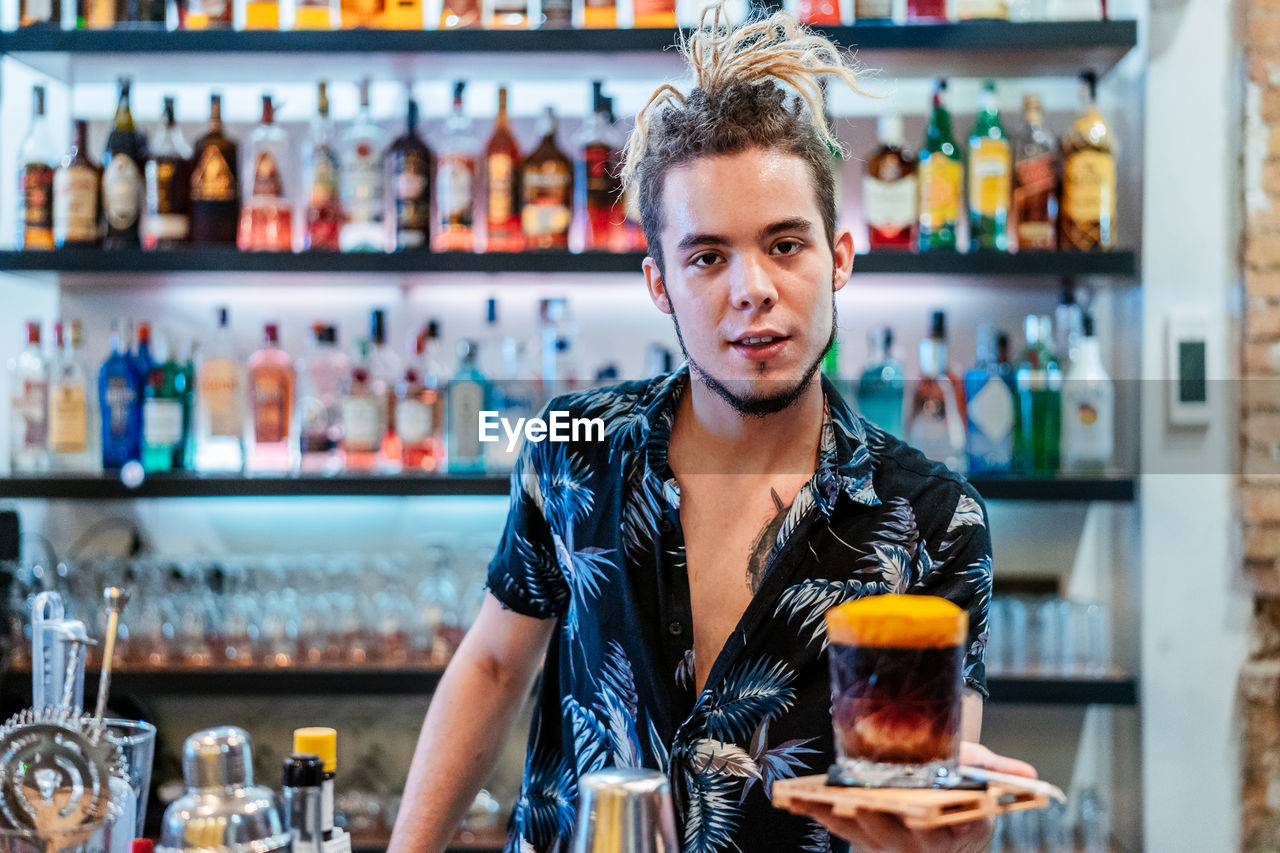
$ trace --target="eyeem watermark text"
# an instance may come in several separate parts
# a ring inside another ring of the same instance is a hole
[[[496,411],[480,411],[479,416],[479,441],[486,443],[502,441],[499,429],[506,435],[506,452],[513,452],[522,434],[526,441],[536,443],[544,441],[561,442],[594,441],[601,442],[605,440],[605,424],[602,418],[573,418],[568,411],[552,411],[549,418],[517,418],[514,424]]]

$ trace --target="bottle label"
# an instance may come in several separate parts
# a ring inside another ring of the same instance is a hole
[[[525,203],[522,212],[522,226],[525,233],[531,237],[566,235],[571,223],[571,176],[562,164],[549,161],[524,172],[523,188]]]
[[[360,142],[355,149],[355,155],[344,171],[342,178],[348,182],[349,190],[346,194],[343,202],[348,223],[377,223],[383,220],[384,187],[381,165],[372,145],[367,142]]]
[[[584,160],[586,176],[586,202],[589,210],[607,210],[612,207],[617,198],[620,187],[619,182],[611,172],[612,152],[607,146],[591,145],[584,148]]]
[[[983,217],[995,217],[1008,209],[1011,195],[1011,150],[1008,141],[983,138],[970,151],[971,170],[969,203],[972,212]]]
[[[47,435],[46,416],[46,402],[48,390],[45,382],[32,379],[26,379],[19,382],[12,397],[11,408],[16,443],[24,448],[44,448]]]
[[[514,165],[513,158],[507,154],[500,153],[491,155],[488,159],[488,197],[487,219],[489,223],[501,225],[506,223],[514,214],[513,208],[514,186]]]
[[[136,390],[126,377],[117,375],[109,377],[106,398],[108,429],[111,439],[123,439],[127,436],[132,414],[132,410],[136,400]]]
[[[212,144],[206,146],[201,154],[192,179],[191,198],[195,201],[233,201],[238,198],[235,178],[220,148]]]
[[[1063,211],[1066,216],[1077,223],[1097,223],[1114,220],[1116,200],[1116,169],[1115,160],[1110,154],[1098,151],[1087,150],[1074,153],[1066,159],[1064,174]]]
[[[274,156],[270,152],[264,151],[257,154],[254,166],[252,196],[258,198],[269,198],[274,199],[283,197],[283,186],[279,166]]]
[[[344,447],[349,450],[373,452],[379,448],[382,436],[378,415],[381,401],[374,396],[349,396],[343,400],[341,408]]]
[[[961,164],[937,152],[924,159],[919,168],[921,198],[920,211],[922,224],[931,229],[936,229],[958,222],[961,202],[962,173]]]
[[[47,233],[48,239],[42,242],[51,243],[53,224],[53,186],[54,170],[47,165],[38,163],[28,163],[23,167],[21,179],[24,207],[24,225],[28,234],[34,231],[42,231]]]
[[[479,415],[484,403],[484,387],[475,381],[463,380],[452,382],[448,387],[448,398],[449,406],[448,419],[452,439],[451,458],[464,462],[475,462],[482,458],[483,446],[479,439]]]
[[[99,175],[95,169],[84,166],[72,166],[56,170],[54,182],[54,212],[55,234],[59,242],[92,242],[98,237],[98,209]]]
[[[980,467],[988,470],[1006,468],[1011,465],[1014,417],[1014,407],[1012,393],[1001,378],[989,378],[982,387],[969,401],[966,409],[970,427],[968,437],[970,455],[980,461]]]
[[[446,155],[441,158],[438,173],[438,192],[437,203],[440,216],[444,225],[470,225],[472,221],[473,198],[472,191],[472,181],[475,165],[471,158],[454,155]]]
[[[957,18],[961,20],[976,19],[994,19],[1007,20],[1009,16],[1009,10],[1006,0],[959,0],[957,7]]]
[[[866,176],[863,181],[863,197],[867,224],[888,236],[892,236],[912,228],[917,219],[917,206],[919,190],[916,176],[910,175],[892,181],[884,181]]]
[[[882,18],[892,18],[893,4],[892,0],[857,0],[855,7],[855,19]]]
[[[120,153],[113,155],[106,168],[103,179],[103,198],[107,223],[112,229],[123,230],[131,228],[138,222],[143,182],[137,163],[126,154]]]
[[[86,452],[88,444],[88,420],[86,390],[83,385],[60,385],[52,389],[49,406],[49,446],[54,453],[65,454],[76,454]]]
[[[1063,398],[1063,410],[1064,454],[1069,464],[1103,466],[1110,464],[1114,446],[1112,431],[1113,405],[1113,393],[1109,383],[1089,380],[1076,380],[1065,384]]]
[[[404,446],[415,445],[430,438],[433,425],[431,407],[417,399],[407,398],[398,401],[395,414],[395,424],[399,439]]]
[[[183,436],[183,406],[179,400],[150,398],[144,401],[143,410],[143,427],[144,443],[151,447],[175,447],[181,444]]]
[[[318,208],[332,203],[337,200],[339,193],[339,179],[340,169],[335,150],[328,146],[318,146],[313,153],[313,170],[310,195],[311,205]]]
[[[52,0],[26,0],[23,4],[24,9],[23,16],[24,20],[36,22],[51,22],[53,17],[52,4]]]
[[[289,403],[288,380],[283,371],[276,369],[266,369],[258,372],[253,378],[254,434],[256,443],[277,443],[287,440],[289,433]]]
[[[244,417],[242,407],[238,367],[233,361],[226,359],[212,359],[205,362],[201,370],[199,380],[199,393],[207,423],[208,435],[241,439],[243,432]]]

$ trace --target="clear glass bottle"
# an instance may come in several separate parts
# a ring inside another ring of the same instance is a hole
[[[269,323],[264,326],[262,346],[248,358],[248,375],[251,418],[251,427],[247,466],[250,471],[288,472],[296,468],[297,451],[294,397],[296,379],[291,357],[279,346],[279,332],[277,324]]]
[[[13,472],[37,472],[46,470],[49,464],[47,443],[48,435],[49,368],[41,344],[41,330],[39,321],[27,321],[26,326],[26,345],[9,364],[11,398],[10,409],[11,463]]]
[[[1059,166],[1056,141],[1043,125],[1043,109],[1038,95],[1027,93],[1023,100],[1024,130],[1015,138],[1013,203],[1010,216],[1014,231],[1013,242],[1018,251],[1051,250],[1056,249],[1059,208]]]
[[[327,94],[327,82],[318,83],[317,115],[312,123],[310,134],[303,153],[303,171],[306,194],[305,232],[302,243],[305,250],[339,250],[339,233],[342,223],[342,210],[340,200],[340,179],[341,169],[334,126],[330,114],[330,106]]]
[[[447,374],[436,358],[440,335],[438,322],[432,319],[415,339],[415,356],[397,387],[395,426],[401,454],[401,468],[408,471],[436,471],[443,468],[444,453],[445,397]]]
[[[862,197],[871,250],[912,248],[914,232],[918,219],[919,190],[916,157],[904,147],[903,119],[899,116],[881,116],[877,122],[880,145],[867,161]]]
[[[314,346],[298,366],[300,465],[302,471],[331,473],[342,470],[343,462],[340,450],[342,438],[342,401],[347,394],[352,374],[351,359],[337,346],[337,330],[335,326],[318,323],[313,328]]]
[[[397,250],[426,248],[429,244],[431,232],[432,174],[432,153],[418,132],[418,104],[411,96],[408,101],[406,131],[391,144],[387,156],[388,182],[391,192],[392,210],[389,218],[392,232],[388,242]],[[437,180],[442,186],[445,180],[455,181],[454,162],[442,160]],[[441,198],[442,210],[447,199]],[[470,185],[468,178],[466,185],[468,192]]]
[[[602,93],[602,81],[593,81],[592,112],[578,135],[574,185],[576,192],[575,206],[578,212],[579,237],[575,242],[580,249],[591,251],[611,251],[622,239],[616,232],[623,227],[624,219],[618,213],[617,203],[621,194],[621,184],[617,167],[622,140],[613,126],[607,99]]]
[[[486,231],[484,250],[494,252],[517,252],[522,250],[524,244],[521,224],[519,175],[521,168],[521,156],[519,146],[512,132],[507,107],[507,87],[501,86],[498,93],[498,109],[493,131],[486,144],[484,155],[484,188]]]
[[[567,250],[569,233],[572,220],[573,188],[573,164],[563,153],[556,143],[558,123],[553,107],[547,107],[538,124],[539,144],[526,158],[522,168],[522,222],[526,248],[534,250]]]
[[[189,233],[190,159],[192,152],[176,123],[174,97],[165,97],[162,120],[150,148],[145,167],[145,187],[146,205],[143,223],[143,247],[149,249],[172,250],[186,244]]]
[[[22,208],[19,217],[18,248],[25,250],[52,250],[55,246],[53,219],[54,193],[53,189],[54,171],[58,163],[57,150],[53,144],[45,114],[45,87],[36,85],[33,89],[33,104],[31,125],[19,151],[20,173],[19,183]]]
[[[446,410],[447,423],[446,434],[448,468],[449,474],[484,474],[484,445],[479,439],[479,413],[489,408],[490,382],[480,369],[478,347],[474,341],[465,340],[458,343],[459,366],[447,387]]]
[[[975,363],[965,374],[964,381],[967,421],[967,457],[969,474],[1000,474],[1009,472],[1012,464],[1015,402],[1011,388],[1003,375],[998,362],[996,334],[991,325],[981,324],[977,333],[977,355]]]
[[[959,152],[952,135],[952,121],[943,99],[948,84],[940,78],[935,84],[933,96],[933,110],[926,134],[925,145],[919,156],[920,216],[917,245],[919,250],[955,249],[963,199],[963,173]]]
[[[368,342],[363,342],[360,360],[352,371],[351,380],[341,405],[342,438],[341,445],[346,469],[353,471],[372,471],[379,467],[383,441],[387,428],[387,405],[385,395],[374,381]]]
[[[30,27],[57,28],[61,27],[62,11],[61,0],[21,0],[19,26],[23,28]]]
[[[385,463],[392,462],[397,465],[400,455],[396,440],[395,428],[396,386],[404,374],[404,360],[388,343],[385,312],[379,308],[371,312],[369,349],[365,364],[369,370],[373,391],[382,402],[383,414],[381,420],[383,427],[380,443]]]
[[[292,247],[292,205],[284,180],[283,165],[289,161],[290,153],[288,139],[284,131],[274,124],[274,107],[271,97],[264,95],[262,99],[262,111],[261,122],[251,135],[249,143],[249,158],[252,166],[245,178],[243,190],[243,204],[239,228],[238,245],[243,251],[272,251],[289,252]]]
[[[968,164],[969,238],[970,251],[989,250],[1008,251],[1008,217],[1012,194],[1012,152],[1008,137],[1003,128],[997,106],[994,81],[988,79],[984,84],[981,102],[982,106],[969,137]]]
[[[527,29],[530,25],[528,0],[484,0],[486,28],[493,29]]]
[[[1083,334],[1079,341],[1076,357],[1072,360],[1063,380],[1062,397],[1062,465],[1065,472],[1075,474],[1087,473],[1103,474],[1112,466],[1114,459],[1114,387],[1103,363],[1098,339],[1094,336],[1093,316],[1086,314],[1083,318]]]
[[[218,326],[212,338],[202,349],[202,357],[197,369],[195,467],[200,472],[238,472],[244,468],[244,436],[245,432],[247,385],[241,356],[229,326],[228,308],[218,308]]]
[[[98,377],[98,395],[101,412],[102,446],[102,467],[106,469],[119,469],[129,462],[141,460],[142,414],[139,392],[141,382],[135,361],[124,346],[121,322],[115,321],[112,326],[110,341],[110,354],[101,367]]]
[[[88,248],[100,245],[101,237],[99,213],[100,209],[101,169],[88,155],[88,126],[85,120],[75,120],[73,127],[73,143],[54,175],[54,195],[53,218],[55,243],[60,248]]]
[[[1014,468],[1018,473],[1042,477],[1055,475],[1059,469],[1062,404],[1061,397],[1061,373],[1057,357],[1050,348],[1053,339],[1052,322],[1048,316],[1028,315],[1025,321],[1026,348],[1019,361],[1015,376],[1018,410],[1014,444]]]
[[[960,474],[965,471],[965,414],[962,389],[958,394],[959,383],[947,368],[947,350],[944,312],[935,312],[932,319],[931,334],[920,342],[920,375],[914,385],[906,426],[907,442],[935,461],[941,462]]]
[[[186,461],[187,431],[190,422],[189,409],[192,402],[192,395],[184,367],[164,338],[157,339],[156,362],[145,382],[143,392],[143,419],[142,464],[149,473],[184,469]]]
[[[382,159],[386,146],[384,134],[370,115],[370,79],[365,77],[360,84],[360,109],[355,121],[343,137],[343,151],[341,180],[344,223],[340,232],[341,251],[387,251],[388,245],[384,223],[386,211],[383,163]]]
[[[437,176],[436,199],[437,220],[432,242],[435,251],[474,251],[474,192],[478,145],[470,119],[465,116],[463,108],[464,81],[454,83],[452,109],[445,123]]]
[[[86,369],[81,357],[82,328],[78,320],[69,324],[61,323],[55,324],[55,347],[49,377],[48,428],[48,456],[50,469],[64,471],[84,471],[93,469],[97,463],[92,454],[92,396]]]
[[[867,364],[860,374],[856,394],[856,404],[861,415],[887,432],[899,438],[903,436],[903,415],[905,376],[901,365],[892,355],[893,334],[891,328],[883,327],[868,332],[868,343],[869,355]]]

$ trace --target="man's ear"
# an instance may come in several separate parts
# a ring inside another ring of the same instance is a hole
[[[854,260],[854,244],[851,232],[847,229],[843,229],[836,232],[834,246],[834,272],[833,290],[839,290],[847,283],[852,271]]]
[[[665,314],[671,315],[673,311],[662,275],[657,263],[650,255],[643,260],[643,268],[647,289],[651,299],[657,308]]]

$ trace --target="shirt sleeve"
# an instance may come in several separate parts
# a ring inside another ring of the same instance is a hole
[[[568,588],[558,560],[555,542],[542,509],[543,503],[535,453],[538,445],[526,442],[511,476],[510,503],[505,528],[497,551],[488,568],[487,589],[506,609],[528,616],[544,619],[557,618],[563,613],[568,601]]]
[[[992,549],[985,507],[977,493],[968,483],[963,483],[958,496],[948,504],[954,507],[936,549],[932,549],[932,565],[911,591],[946,598],[967,611],[969,618],[969,632],[963,667],[964,684],[988,698],[985,664],[993,567]]]

